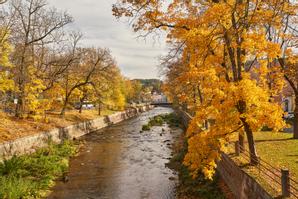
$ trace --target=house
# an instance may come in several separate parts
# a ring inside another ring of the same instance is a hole
[[[152,103],[167,103],[168,101],[166,96],[162,93],[153,92],[152,95]]]

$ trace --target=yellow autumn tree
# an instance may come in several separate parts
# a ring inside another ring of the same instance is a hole
[[[284,126],[282,119],[283,112],[280,105],[274,101],[274,97],[279,94],[284,84],[283,75],[280,69],[272,64],[280,57],[282,52],[279,43],[271,38],[268,30],[281,31],[284,21],[281,15],[290,11],[295,14],[297,6],[295,2],[265,0],[261,1],[253,0],[232,0],[224,1],[220,0],[186,1],[173,0],[169,2],[161,0],[151,1],[128,1],[120,0],[113,6],[114,16],[119,17],[131,17],[134,30],[143,33],[159,33],[154,30],[164,30],[167,34],[167,41],[175,50],[170,52],[168,62],[175,61],[173,67],[168,67],[167,78],[168,90],[179,96],[178,100],[186,103],[195,109],[195,115],[188,129],[189,147],[184,163],[189,167],[195,177],[201,170],[207,178],[212,178],[216,164],[232,133],[246,134],[251,155],[251,164],[258,164],[258,157],[256,152],[253,133],[266,125],[278,130]],[[205,120],[212,121],[209,128],[205,128]]]
[[[10,62],[9,57],[12,49],[8,41],[9,36],[9,32],[6,28],[2,27],[0,27],[0,93],[4,93],[9,90],[13,90],[14,84],[13,80],[12,79],[11,68],[12,70],[12,65]]]

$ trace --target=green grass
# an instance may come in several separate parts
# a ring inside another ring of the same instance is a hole
[[[293,177],[298,178],[298,140],[292,139],[293,135],[288,133],[283,133],[263,132],[255,133],[256,145],[257,150],[261,158],[279,168],[285,167],[289,169]]]
[[[149,120],[148,124],[143,125],[142,130],[144,131],[148,131],[154,126],[162,126],[166,123],[171,127],[180,127],[181,125],[181,123],[178,117],[175,113],[171,113],[169,114],[164,114],[156,116],[155,116]]]
[[[77,148],[74,144],[68,141],[63,142],[65,143],[59,145],[49,144],[49,148],[44,148],[39,150],[35,153],[30,155],[26,155],[18,157],[15,156],[9,160],[5,160],[4,162],[0,164],[0,198],[7,199],[30,198],[40,198],[45,196],[49,189],[54,184],[54,180],[63,175],[67,171],[68,167],[68,162],[69,158],[76,154]]]
[[[292,139],[293,135],[294,134],[277,132],[264,131],[254,133],[256,145],[257,152],[259,157],[263,160],[274,166],[276,168],[280,170],[282,168],[288,168],[290,171],[290,177],[298,181],[298,140]],[[258,167],[249,166],[247,160],[241,156],[237,157],[233,157],[233,158],[237,164],[242,165],[244,170],[252,176],[268,191],[273,195],[277,195],[280,194],[281,188],[276,184],[272,183],[268,184],[268,182],[271,182],[271,179],[267,179],[268,177],[259,172]],[[245,148],[248,149],[247,143],[245,143]],[[234,153],[234,148],[229,151]],[[274,185],[274,188],[270,187]]]
[[[269,132],[258,132],[254,133],[256,145],[256,147],[258,154],[262,159],[278,168],[286,168],[290,169],[291,175],[296,179],[298,179],[298,140],[292,139],[293,135],[289,133],[272,132],[268,131]],[[247,143],[246,146],[247,148]]]

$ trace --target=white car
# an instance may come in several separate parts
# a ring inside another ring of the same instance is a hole
[[[94,105],[92,104],[83,104],[82,107],[84,109],[93,109],[94,107]]]

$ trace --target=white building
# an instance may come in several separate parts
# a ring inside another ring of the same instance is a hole
[[[152,103],[167,103],[168,102],[167,97],[163,94],[153,93],[152,96]]]

